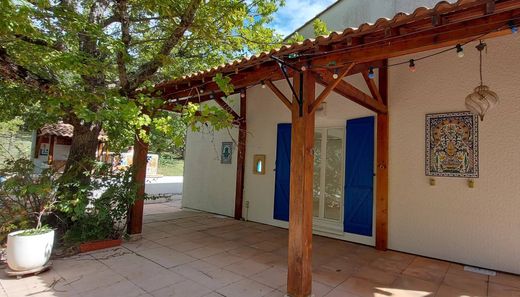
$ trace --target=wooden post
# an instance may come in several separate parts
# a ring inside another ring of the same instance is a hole
[[[240,107],[239,128],[237,160],[236,185],[235,203],[235,207],[234,218],[238,220],[242,219],[243,201],[244,178],[245,166],[246,140],[247,130],[246,115],[247,117],[246,106],[246,93],[245,91],[240,94]]]
[[[293,79],[294,88],[303,101],[303,108],[299,107],[297,98],[292,99],[292,125],[290,197],[289,218],[288,263],[288,271],[287,294],[292,297],[306,297],[312,294],[312,259],[312,229],[313,209],[312,205],[313,187],[313,174],[314,158],[313,153],[315,121],[315,112],[309,109],[315,98],[315,78],[309,71],[304,71],[302,77],[296,73]],[[303,96],[299,91],[303,89]]]
[[[143,218],[144,202],[145,185],[146,175],[147,159],[148,149],[149,145],[136,136],[134,144],[133,160],[134,172],[134,181],[137,185],[137,194],[136,200],[130,211],[129,215],[129,219],[128,234],[138,234],[142,233]],[[144,130],[148,132],[148,128]]]
[[[51,135],[50,138],[49,145],[48,160],[48,164],[51,165],[53,163],[54,159],[54,150],[55,140],[56,136],[55,135]]]
[[[376,174],[377,178],[376,187],[376,249],[381,250],[387,250],[388,244],[388,179],[389,143],[389,118],[388,113],[378,113],[377,118],[377,167]],[[388,71],[386,66],[388,62],[386,60],[383,67],[379,69],[379,91],[383,104],[388,107]]]

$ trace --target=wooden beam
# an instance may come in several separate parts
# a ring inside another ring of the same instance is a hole
[[[489,38],[511,34],[510,29],[506,28],[507,24],[510,19],[520,17],[520,3],[517,1],[509,1],[509,7],[503,8],[501,12],[497,2],[497,8],[494,14],[483,16],[483,12],[469,19],[454,20],[450,23],[436,27],[432,27],[421,30],[414,30],[409,35],[403,36],[394,36],[391,41],[381,37],[380,42],[378,42],[365,46],[361,45],[349,49],[346,46],[344,52],[335,54],[325,55],[319,58],[313,59],[311,66],[326,65],[333,61],[338,64],[354,61],[361,63],[373,60],[387,59],[420,52],[451,46],[473,40],[475,38],[487,33],[485,39]],[[501,28],[505,28],[495,32],[491,32],[493,29]]]
[[[39,158],[39,152],[41,144],[42,138],[43,137],[38,135],[37,134],[36,139],[35,149],[33,153],[33,157],[36,159]]]
[[[137,187],[136,199],[130,211],[129,215],[128,234],[138,234],[142,233],[143,218],[144,212],[144,206],[145,184],[146,179],[147,157],[149,144],[145,142],[137,135],[136,135],[134,143],[133,161],[134,173],[134,183],[136,183]],[[145,128],[148,134],[149,128]]]
[[[335,92],[352,101],[365,107],[366,108],[379,113],[386,113],[388,108],[384,105],[350,84],[342,80],[337,85],[334,89]],[[325,87],[332,83],[332,80],[328,78],[316,76],[316,81]]]
[[[378,113],[377,118],[377,153],[376,184],[376,249],[381,250],[387,250],[388,246],[388,183],[389,175],[388,171],[389,153],[389,114]],[[383,103],[387,106],[388,100],[388,70],[386,66],[380,70],[379,77],[379,88]]]
[[[267,80],[263,83],[268,86],[271,91],[291,110],[292,108],[292,104],[290,100],[273,84],[271,80]]]
[[[339,73],[337,78],[333,79],[333,80],[320,94],[316,99],[309,107],[309,112],[315,112],[318,107],[328,96],[341,81],[343,81],[343,78],[348,75],[348,74],[355,64],[356,63],[350,63],[350,64],[343,68]]]
[[[54,160],[54,149],[56,136],[54,135],[50,135],[49,151],[48,154],[48,163],[50,166],[53,162]]]
[[[234,218],[238,220],[242,219],[243,202],[245,169],[246,140],[247,132],[247,105],[246,97],[247,95],[245,91],[243,96],[240,97],[240,115],[238,128],[239,130],[237,156],[236,188],[235,195],[235,203]]]
[[[373,98],[382,103],[382,98],[378,89],[378,87],[375,82],[373,78],[372,80],[369,76],[369,72],[367,71],[363,71],[362,74],[367,85]],[[379,69],[379,73],[380,75],[382,71],[386,71],[386,69]]]
[[[220,97],[213,97],[214,101],[218,104],[231,115],[232,115],[235,121],[239,119],[241,117]]]
[[[293,80],[295,90],[299,91],[302,85],[303,94],[299,94],[303,101],[303,111],[301,115],[297,98],[292,99],[292,131],[290,177],[289,228],[288,251],[288,270],[287,295],[293,297],[307,297],[312,295],[312,231],[313,209],[312,205],[313,197],[313,171],[314,161],[313,150],[314,146],[315,112],[309,112],[309,107],[314,102],[315,92],[315,79],[310,71],[304,71],[301,79],[299,75],[294,76]]]

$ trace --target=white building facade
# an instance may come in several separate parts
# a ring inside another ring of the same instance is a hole
[[[478,53],[475,49],[476,41],[465,46],[465,57],[460,58],[452,51],[418,62],[416,71],[412,72],[404,65],[389,68],[389,176],[388,245],[389,249],[491,269],[520,274],[520,155],[517,150],[520,146],[520,95],[518,84],[520,80],[520,36],[516,34],[488,40],[488,52],[484,56],[484,82],[497,92],[501,100],[498,107],[490,111],[483,122],[479,122],[480,174],[471,189],[466,178],[437,177],[433,186],[425,172],[425,114],[466,111],[464,99],[479,82]],[[363,203],[364,212],[372,206],[371,212],[362,214],[363,228],[348,232],[348,225],[357,207],[345,202],[346,187],[345,174],[348,170],[349,136],[358,121],[372,123],[376,114],[332,92],[316,116],[314,200],[314,232],[320,235],[373,246],[375,242],[375,195]],[[269,89],[256,86],[247,90],[247,135],[243,217],[247,220],[287,228],[287,224],[277,207],[276,197],[283,156],[280,144],[283,125],[291,122],[290,112]],[[236,161],[236,146],[233,152],[231,164],[221,164],[221,142],[233,142],[238,140],[238,129],[226,131],[194,133],[190,131],[187,136],[183,196],[183,207],[229,216],[233,216],[235,201]],[[370,10],[372,1],[342,1],[329,11],[332,17],[344,11],[341,5],[366,4],[365,10]],[[254,174],[254,155],[265,155],[265,174]],[[346,79],[368,94],[362,75],[355,75]],[[427,52],[389,60],[389,65],[430,54]],[[416,1],[374,1],[394,3],[386,15],[392,15],[403,3]],[[291,93],[287,83],[282,80],[274,83],[290,99]],[[238,112],[240,99],[231,97],[227,102]],[[324,89],[317,84],[316,91],[317,95]],[[375,133],[367,135],[377,142]],[[372,184],[378,178],[374,174]],[[374,10],[379,13],[382,6]]]

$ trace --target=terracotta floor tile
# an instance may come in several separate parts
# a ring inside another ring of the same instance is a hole
[[[259,273],[253,275],[249,277],[251,279],[274,289],[276,289],[286,285],[287,283],[287,270],[282,269],[274,267],[265,270]]]
[[[177,251],[172,250],[164,247],[161,248],[149,249],[137,253],[142,256],[164,267],[169,268],[173,267],[194,261],[198,260],[197,259]]]
[[[235,273],[248,277],[254,274],[260,273],[261,272],[271,267],[271,266],[247,259],[224,267],[224,269],[228,270]]]
[[[244,279],[244,280],[237,282],[223,288],[216,291],[226,297],[261,297],[271,293],[271,292],[276,291],[272,288],[249,279]]]
[[[421,257],[416,257],[413,261],[404,271],[403,274],[419,278],[425,280],[440,283],[443,279],[447,272],[449,267],[449,263],[443,261],[425,258]]]
[[[152,296],[211,297],[253,297],[258,296],[285,297],[287,273],[287,230],[250,222],[241,222],[228,218],[205,213],[185,210],[172,212],[154,204],[154,214],[145,214],[144,239],[126,243],[121,247],[55,260],[52,270],[34,277],[29,277],[18,280],[6,277],[4,272],[0,270],[0,297],[34,296],[40,297],[115,296],[148,297]],[[438,296],[475,297],[481,296],[508,297],[520,297],[520,277],[502,273],[493,277],[465,271],[462,265],[391,251],[382,252],[369,247],[313,235],[313,293],[315,297],[415,297]]]
[[[489,286],[489,296],[492,297],[520,297],[520,288],[513,287],[495,283],[490,283]]]
[[[428,281],[405,275],[402,275],[397,278],[393,284],[389,286],[389,292],[393,292],[398,294],[396,296],[402,295],[411,296],[434,296],[437,291],[439,287],[438,283]]]
[[[336,289],[349,292],[350,293],[360,297],[374,297],[374,293],[378,292],[378,288],[382,286],[371,281],[364,279],[355,277],[351,277],[337,287]]]
[[[214,265],[218,267],[222,267],[244,260],[244,258],[234,255],[228,252],[224,252],[222,253],[217,254],[204,258],[203,260]]]
[[[344,271],[340,269],[334,269],[327,266],[321,266],[313,269],[313,279],[328,286],[335,287],[346,280],[346,279],[352,275],[352,273],[348,271]]]
[[[470,292],[468,290],[456,288],[443,284],[442,284],[436,294],[435,297],[479,297],[488,296],[485,294],[483,295],[479,294],[477,295]]]
[[[503,273],[497,273],[497,275],[495,276],[490,276],[489,278],[490,282],[494,283],[508,286],[520,289],[520,276],[516,275],[509,274]]]
[[[463,290],[471,294],[478,296],[483,296],[487,295],[488,283],[487,279],[473,276],[470,272],[465,274],[459,271],[448,271],[443,281],[443,284],[456,288]]]
[[[202,286],[191,280],[187,280],[152,292],[150,294],[155,297],[201,297],[210,293],[212,291],[203,286]]]
[[[393,283],[396,279],[397,278],[397,274],[386,272],[382,270],[369,266],[364,266],[354,273],[353,276],[371,281],[378,284],[385,285],[389,285]]]

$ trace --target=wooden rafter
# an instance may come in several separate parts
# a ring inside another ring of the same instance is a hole
[[[315,112],[315,111],[318,107],[328,96],[336,87],[342,80],[343,82],[343,78],[348,75],[348,74],[355,64],[356,63],[350,63],[350,64],[343,68],[341,70],[338,74],[338,77],[336,78],[329,84],[326,87],[309,107],[309,112]]]
[[[231,107],[220,97],[215,97],[214,99],[217,104],[218,104],[231,115],[232,115],[235,121],[239,120],[240,116],[234,111],[232,107]]]
[[[292,103],[277,87],[273,84],[271,80],[267,80],[263,83],[268,86],[271,91],[290,109],[292,108]]]
[[[373,78],[372,80],[369,76],[369,72],[367,71],[363,71],[362,74],[365,81],[368,87],[373,98],[374,98],[378,101],[384,104],[380,93],[378,87],[375,82]]]
[[[334,90],[335,92],[350,100],[367,108],[373,111],[380,113],[387,113],[387,107],[382,103],[374,99],[370,96],[343,80],[340,80]],[[315,75],[316,79],[316,82],[326,87],[334,82],[334,79],[324,76]]]

